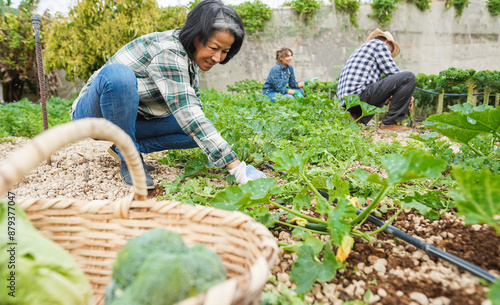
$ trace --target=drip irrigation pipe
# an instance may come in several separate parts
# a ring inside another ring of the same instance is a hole
[[[484,279],[491,283],[495,282],[499,278],[485,270],[466,261],[442,250],[436,247],[426,243],[402,231],[391,225],[388,225],[383,231],[393,235],[422,250],[426,253],[449,262],[471,273],[476,276]],[[367,221],[379,227],[385,226],[385,222],[371,215],[367,215]],[[329,194],[322,190],[318,190],[319,192],[325,199],[329,200]],[[263,165],[273,170],[275,170],[273,166],[267,162],[264,162]],[[287,173],[280,170],[279,174],[283,175]],[[357,215],[363,211],[357,208]],[[335,198],[334,203],[337,201]],[[326,225],[325,230],[326,232]]]
[[[439,95],[440,93],[427,90],[417,87],[414,88],[424,92],[432,94]],[[452,96],[456,97],[461,96],[468,96],[468,94],[458,94],[444,93],[444,96]],[[477,93],[473,93],[473,95],[484,95],[484,92],[479,92]]]

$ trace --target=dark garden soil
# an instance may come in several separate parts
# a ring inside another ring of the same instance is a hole
[[[327,304],[341,304],[342,301],[359,300],[364,298],[368,289],[372,292],[372,298],[365,300],[371,304],[422,304],[485,304],[487,289],[478,279],[468,272],[452,264],[428,254],[386,232],[381,232],[376,237],[376,241],[372,243],[360,238],[355,238],[355,245],[347,261],[345,270],[340,270],[331,282],[320,287],[318,285],[305,297],[309,302],[318,301]],[[400,230],[467,261],[495,275],[500,275],[500,237],[491,227],[484,225],[467,226],[451,212],[434,221],[428,220],[410,210],[406,210],[398,216],[392,225]],[[362,229],[372,231],[376,229],[375,225],[368,223],[363,225]],[[275,231],[275,236],[289,236],[287,230]],[[275,268],[273,273],[279,278],[283,268]],[[290,263],[280,265],[287,268],[285,272],[290,273]],[[282,253],[281,261],[287,261],[284,257],[290,257]]]
[[[435,236],[443,236],[442,240],[434,245],[438,248],[465,260],[486,270],[494,270],[500,273],[500,237],[493,229],[482,226],[479,230],[475,230],[471,226],[467,226],[451,216],[445,216],[438,220],[419,226],[424,229],[417,231],[408,214],[401,214],[393,225],[410,235],[420,237],[425,240]],[[420,292],[430,299],[445,297],[449,299],[451,304],[480,304],[485,298],[484,290],[479,284],[473,289],[464,289],[460,287],[446,286],[441,283],[441,277],[409,278],[403,279],[392,273],[388,272],[384,278],[377,277],[377,273],[366,274],[362,273],[358,274],[349,271],[341,275],[349,281],[362,280],[368,283],[367,288],[374,292],[384,289],[388,295],[380,300],[384,304],[407,304],[413,301],[409,296],[409,292]],[[378,237],[379,244],[374,245],[358,239],[354,250],[348,262],[348,271],[361,264],[370,265],[370,257],[382,258],[387,260],[387,270],[411,270],[418,267],[419,259],[414,259],[417,248],[401,241],[405,248],[404,254],[394,252],[393,244],[385,241],[394,241],[394,236],[387,233],[381,233]],[[437,264],[441,263],[445,266],[450,266],[450,264],[429,255],[430,260]],[[452,268],[453,272],[467,272],[456,268]],[[403,292],[402,296],[398,291]]]

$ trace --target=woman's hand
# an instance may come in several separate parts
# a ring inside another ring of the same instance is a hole
[[[254,166],[250,165],[247,166],[245,162],[237,160],[228,165],[229,173],[234,176],[238,184],[245,184],[249,181],[254,180],[261,178],[267,178],[265,174],[261,171],[257,170]],[[229,167],[234,165],[235,163],[239,165],[233,167]]]

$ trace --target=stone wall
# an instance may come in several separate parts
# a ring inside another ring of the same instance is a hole
[[[376,20],[367,16],[372,10],[370,4],[362,3],[358,15],[359,29],[349,24],[348,15],[335,12],[334,5],[325,5],[318,11],[310,24],[306,27],[292,8],[277,8],[264,33],[247,38],[239,54],[226,65],[217,65],[210,71],[200,73],[200,87],[227,91],[227,86],[244,79],[254,79],[264,82],[275,61],[275,51],[286,45],[294,51],[293,66],[298,80],[304,80],[310,76],[316,76],[325,81],[333,81],[337,79],[346,60],[355,49],[364,42],[369,33],[378,27]],[[500,70],[500,16],[493,17],[487,10],[485,0],[471,3],[465,8],[461,17],[455,17],[456,12],[453,8],[446,10],[444,1],[432,1],[430,11],[421,12],[414,4],[400,3],[399,8],[394,14],[390,24],[380,28],[391,32],[401,47],[401,52],[395,61],[401,69],[416,73],[435,74],[450,67],[465,69],[472,68],[478,70]]]

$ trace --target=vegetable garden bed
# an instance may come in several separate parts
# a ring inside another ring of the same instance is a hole
[[[279,242],[291,252],[281,250],[279,263],[273,269],[274,278],[267,284],[263,299],[269,304],[295,304],[312,303],[339,304],[351,302],[381,304],[487,304],[488,284],[454,265],[435,258],[387,233],[373,234],[371,243],[357,233],[377,230],[373,224],[366,223],[355,229],[353,249],[344,264],[337,263],[331,268],[317,263],[333,252],[323,253],[308,260],[301,259],[299,246],[305,244],[289,226],[292,218],[276,205],[299,211],[305,215],[318,217],[321,197],[316,195],[297,174],[301,166],[312,185],[327,189],[331,197],[342,198],[347,194],[358,199],[364,209],[379,195],[380,184],[401,172],[396,169],[385,169],[382,160],[404,160],[417,175],[410,179],[391,180],[393,184],[372,213],[387,222],[398,210],[398,215],[392,224],[398,229],[465,260],[495,275],[500,275],[500,235],[487,224],[464,225],[464,217],[458,217],[455,202],[450,191],[457,188],[457,182],[450,172],[461,168],[474,171],[486,169],[497,175],[499,170],[498,149],[494,136],[482,136],[481,131],[457,133],[458,140],[467,135],[468,145],[452,142],[419,124],[414,129],[415,135],[378,134],[373,127],[363,128],[351,121],[336,101],[316,96],[293,102],[281,101],[271,105],[254,94],[227,95],[211,90],[201,92],[207,114],[242,159],[259,166],[276,186],[267,190],[273,194],[265,198],[265,189],[253,189],[253,197],[259,204],[240,209],[269,227]],[[112,143],[87,139],[69,145],[52,156],[52,166],[43,163],[14,188],[17,197],[67,197],[86,200],[122,198],[132,190],[121,184],[117,162],[104,152]],[[152,154],[144,159],[159,170],[153,174],[157,187],[149,193],[149,198],[170,199],[231,209],[239,208],[231,200],[238,202],[242,188],[236,186],[227,172],[207,167],[205,156],[196,149]],[[3,138],[0,144],[0,160],[25,142],[26,138]],[[431,175],[420,176],[417,161],[440,168]],[[312,247],[322,246],[331,236],[314,234],[309,243]],[[317,282],[317,271],[325,266],[333,277]],[[458,114],[443,114],[450,123],[459,121]],[[481,121],[480,111],[466,121],[470,124]],[[270,162],[278,171],[273,171],[263,165],[263,161]],[[298,160],[298,154],[303,154],[296,168],[286,166]],[[290,291],[299,287],[305,294],[297,296]],[[408,151],[420,149],[412,158]],[[434,126],[439,125],[439,118],[433,118]],[[495,111],[485,110],[492,115],[497,115]],[[277,172],[283,170],[289,173],[283,175]],[[439,161],[431,161],[430,154]],[[340,245],[334,244],[333,253]],[[251,182],[246,190],[255,186]]]
[[[476,277],[452,265],[429,256],[422,251],[385,233],[380,233],[375,243],[371,244],[358,238],[347,262],[346,271],[340,271],[330,283],[317,283],[310,293],[306,294],[306,302],[323,302],[327,304],[342,304],[342,301],[355,300],[363,300],[367,295],[368,288],[373,294],[370,300],[376,304],[409,304],[412,300],[418,304],[482,304],[486,298],[485,293],[487,289]],[[55,166],[41,165],[14,188],[17,197],[68,197],[86,200],[110,198],[114,199],[121,198],[130,192],[129,188],[122,185],[118,173],[116,161],[105,153],[110,142],[98,142],[88,139],[69,145],[54,155],[52,161]],[[462,220],[456,217],[452,210],[438,220],[430,221],[410,210],[406,210],[398,216],[393,225],[407,233],[421,238],[427,242],[495,274],[500,274],[500,237],[489,227],[485,225],[465,226]],[[289,276],[293,254],[280,251],[280,262],[273,270],[273,277],[290,288],[295,287],[290,281]],[[157,167],[158,171],[154,176],[156,182],[163,181],[173,182],[182,173],[182,166],[167,166],[148,156],[145,160]],[[0,160],[26,142],[27,138],[11,138],[12,140],[0,144]],[[291,239],[290,231],[284,227],[273,232],[279,242],[288,243]],[[162,186],[149,192],[149,197],[154,198],[164,193]],[[379,141],[398,141],[391,135],[380,136]],[[227,181],[212,181],[214,187],[228,186]],[[266,287],[269,291],[276,290],[279,284],[268,283]],[[266,168],[262,167],[268,176],[277,176],[273,172]],[[374,226],[366,223],[373,230]]]

